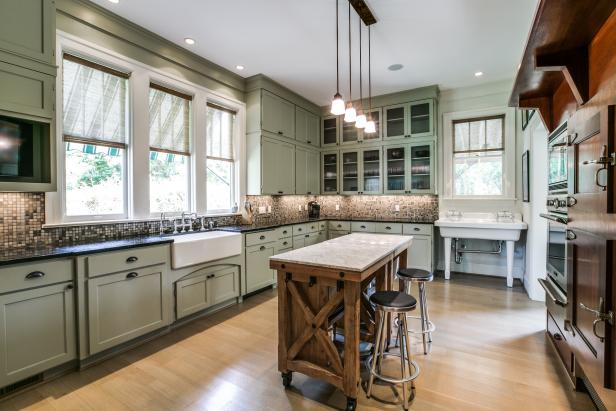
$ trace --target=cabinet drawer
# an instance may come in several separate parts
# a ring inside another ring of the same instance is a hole
[[[572,352],[570,347],[564,335],[557,325],[551,315],[547,312],[547,333],[554,344],[558,353],[562,360],[569,374],[572,370]]]
[[[305,235],[304,244],[306,246],[308,246],[316,244],[319,240],[319,233],[317,232],[313,232],[315,233],[312,233]]]
[[[307,232],[310,233],[315,233],[319,231],[319,226],[318,222],[312,222],[306,224]]]
[[[351,226],[350,222],[346,221],[329,221],[329,226],[328,226],[330,230],[343,231],[349,231],[351,230]]]
[[[279,240],[275,248],[275,254],[279,254],[288,251],[293,248],[293,239],[291,238],[284,238]]]
[[[278,235],[278,239],[292,237],[293,233],[292,232],[292,226],[282,226],[284,227],[279,227],[277,230]]]
[[[165,263],[168,259],[169,253],[169,249],[167,245],[162,245],[158,246],[133,248],[125,250],[93,254],[86,257],[87,277],[94,277],[107,274]]]
[[[0,388],[60,365],[76,358],[76,337],[74,291],[70,283],[62,283],[0,296]]]
[[[402,234],[402,224],[398,223],[375,223],[376,233],[395,234]]]
[[[293,236],[302,235],[306,233],[308,233],[308,228],[307,224],[300,224],[292,226],[292,228]]]
[[[405,235],[412,235],[416,234],[425,235],[432,235],[432,225],[428,224],[403,224],[403,229],[402,233]]]
[[[410,268],[415,268],[432,271],[432,236],[414,235],[408,252],[407,261],[407,266]]]
[[[375,223],[371,222],[357,222],[353,221],[355,222],[351,222],[351,231],[354,232],[370,232],[372,233],[376,231]]]
[[[56,77],[3,62],[0,62],[0,90],[2,90],[0,97],[0,109],[13,112],[48,118],[53,118],[54,114],[53,104],[54,102],[54,94],[53,89]]]
[[[327,230],[327,221],[319,221],[318,224],[318,230],[321,231]]]
[[[246,246],[251,246],[273,242],[278,240],[278,234],[277,230],[270,230],[266,231],[262,231],[253,233],[246,234]]]
[[[89,340],[89,354],[94,354],[155,330],[168,324],[167,311],[165,307],[166,298],[165,293],[164,264],[156,266],[94,278],[87,281]]]
[[[5,293],[7,292],[53,284],[60,282],[69,281],[73,279],[73,266],[72,259],[64,259],[60,260],[47,260],[39,262],[11,265],[0,269],[0,293]]]

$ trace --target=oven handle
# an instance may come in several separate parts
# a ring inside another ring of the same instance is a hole
[[[562,217],[551,214],[543,213],[539,213],[540,217],[546,218],[546,219],[557,222],[562,224],[566,224],[568,223],[568,219],[566,217]]]
[[[554,304],[564,307],[566,307],[567,303],[562,301],[555,297],[553,293],[552,292],[551,287],[547,282],[545,279],[538,279],[538,281],[542,287],[545,291],[548,297],[552,300]]]

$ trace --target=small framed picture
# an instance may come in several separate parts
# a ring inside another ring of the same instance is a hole
[[[522,173],[523,195],[523,202],[530,202],[529,185],[530,184],[529,179],[529,150],[526,150],[522,156]]]
[[[533,109],[522,110],[522,130],[525,130],[527,126],[535,112],[535,110]]]

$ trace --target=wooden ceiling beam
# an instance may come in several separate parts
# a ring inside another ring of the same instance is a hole
[[[589,87],[588,50],[586,46],[575,49],[560,51],[552,53],[537,54],[535,58],[535,68],[540,71],[561,71],[576,100],[579,105],[582,105],[589,100]]]
[[[520,98],[519,103],[519,108],[523,108],[536,109],[540,115],[543,122],[547,130],[551,132],[553,129],[552,100],[551,97],[543,97]]]

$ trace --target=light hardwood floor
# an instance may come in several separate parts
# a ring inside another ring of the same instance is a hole
[[[82,372],[75,372],[39,386],[0,403],[1,410],[219,410],[320,410],[343,409],[346,402],[343,395],[326,384],[295,374],[292,388],[284,391],[277,368],[277,300],[275,291],[267,291],[248,299],[242,304],[189,324],[168,335],[150,342]],[[428,285],[428,298],[431,316],[437,327],[431,354],[422,356],[419,339],[413,339],[413,350],[421,368],[412,410],[594,410],[588,395],[572,391],[544,334],[545,310],[544,304],[530,301],[519,283],[512,289],[506,289],[504,279],[455,275],[449,283],[439,278]],[[398,405],[386,405],[361,395],[358,410],[401,409]],[[390,401],[396,400],[390,387],[375,387],[374,395]],[[398,364],[392,363],[392,369],[398,369]]]

